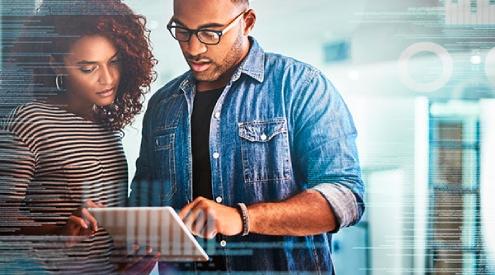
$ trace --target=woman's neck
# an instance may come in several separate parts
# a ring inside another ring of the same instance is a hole
[[[91,121],[95,121],[95,117],[93,109],[94,104],[87,103],[79,98],[72,97],[68,92],[64,92],[66,93],[50,97],[46,100],[50,103],[59,106],[64,109],[81,117]]]

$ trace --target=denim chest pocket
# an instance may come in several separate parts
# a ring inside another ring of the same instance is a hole
[[[158,169],[152,172],[154,173],[158,173],[158,181],[152,183],[152,196],[159,196],[159,201],[166,201],[171,199],[177,191],[176,181],[175,160],[175,152],[174,148],[175,140],[175,133],[170,129],[164,132],[162,131],[155,132],[153,136],[154,146],[154,156],[153,160],[157,165],[154,166]]]
[[[286,180],[291,178],[291,171],[288,140],[287,125],[285,118],[277,118],[271,120],[243,122],[238,123],[241,149],[244,179],[246,183],[264,182],[282,180]]]
[[[167,134],[163,135],[159,135],[155,136],[155,151],[169,150],[172,149],[173,151],[172,145],[173,147],[173,142],[175,138],[175,134]]]

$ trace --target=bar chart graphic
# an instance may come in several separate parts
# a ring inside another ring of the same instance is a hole
[[[444,0],[445,6],[445,23],[448,25],[495,25],[495,0]]]

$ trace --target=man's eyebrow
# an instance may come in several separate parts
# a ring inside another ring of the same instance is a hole
[[[75,64],[82,65],[87,65],[96,64],[99,62],[94,61],[82,60],[78,62]],[[119,52],[116,52],[113,56],[108,59],[111,60],[118,56]]]
[[[208,23],[206,24],[200,25],[197,29],[215,28],[224,26],[224,24],[216,23]],[[183,27],[190,29],[187,26],[178,19],[176,18],[172,18],[171,22],[173,22],[182,27]]]

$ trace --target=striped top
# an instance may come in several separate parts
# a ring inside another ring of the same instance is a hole
[[[32,102],[16,108],[2,125],[0,133],[0,205],[2,209],[0,219],[0,236],[2,232],[13,232],[21,226],[34,226],[52,224],[63,226],[73,212],[82,206],[83,202],[89,199],[107,206],[122,206],[127,196],[127,165],[119,134],[91,121],[85,119],[54,105],[41,102]],[[114,267],[109,263],[112,250],[112,242],[109,236],[102,228],[94,236],[86,238],[71,248],[64,246],[64,236],[16,236],[17,244],[6,237],[0,237],[0,271],[9,271],[2,263],[12,251],[5,252],[7,247],[19,246],[25,255],[29,255],[28,260],[43,270],[56,273],[78,272],[89,273],[111,273]]]

